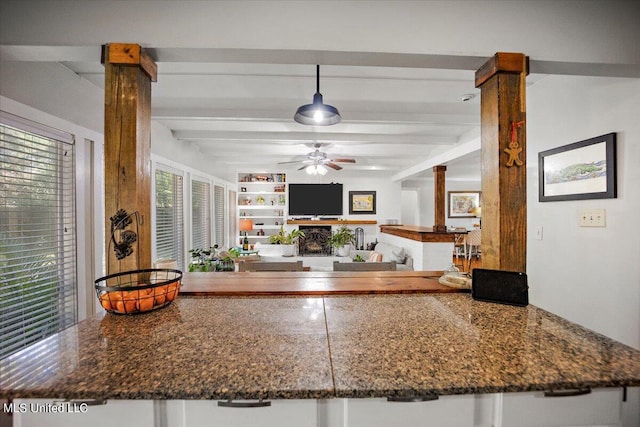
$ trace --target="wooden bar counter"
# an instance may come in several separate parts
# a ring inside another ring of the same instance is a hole
[[[380,232],[420,242],[455,242],[455,233],[451,232],[436,232],[432,230],[434,228],[415,225],[380,225]]]
[[[363,272],[310,272],[230,272],[184,273],[180,295],[187,296],[300,296],[378,294],[437,293],[461,292],[460,290],[442,285],[437,280],[442,275],[442,271],[397,271]]]

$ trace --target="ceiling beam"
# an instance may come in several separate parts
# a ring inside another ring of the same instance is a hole
[[[432,170],[433,167],[440,165],[446,165],[448,162],[473,153],[479,151],[481,147],[480,138],[479,138],[460,144],[443,153],[430,158],[416,165],[406,169],[392,176],[392,181],[400,181],[408,179],[428,170]]]
[[[206,130],[176,130],[171,132],[176,139],[187,141],[246,141],[265,142],[281,144],[301,144],[311,142],[341,144],[356,143],[360,142],[373,143],[428,145],[450,145],[458,142],[458,137],[449,135],[416,135],[374,134],[330,133],[296,132],[245,132]]]
[[[312,50],[204,48],[179,48],[145,47],[156,63],[167,62],[252,63],[269,64],[310,64],[356,66],[445,69],[476,71],[489,58],[478,56],[421,54]],[[95,52],[100,52],[100,45],[91,46],[1,45],[0,50],[0,61],[30,61],[47,62],[82,61],[93,62],[100,61]],[[530,73],[611,77],[627,77],[636,78],[640,77],[640,64],[566,62],[560,61],[540,61],[530,58]]]

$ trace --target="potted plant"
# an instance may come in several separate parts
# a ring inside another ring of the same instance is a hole
[[[351,248],[351,244],[355,243],[355,232],[347,227],[344,223],[334,234],[330,237],[329,242],[337,251],[338,256],[344,257],[349,255]]]
[[[188,267],[188,272],[204,272],[215,271],[216,251],[219,245],[215,245],[208,249],[202,249],[198,248],[189,250],[190,255],[191,253],[192,260]]]
[[[295,245],[298,239],[305,236],[304,232],[298,229],[294,229],[289,232],[285,231],[282,224],[279,231],[276,235],[271,235],[269,238],[270,243],[282,245],[282,256],[289,257],[295,255]]]

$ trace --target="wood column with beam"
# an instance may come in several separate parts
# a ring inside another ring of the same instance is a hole
[[[526,76],[528,72],[528,57],[520,53],[498,53],[477,70],[475,78],[476,87],[481,88],[481,140],[482,212],[482,264],[484,268],[526,272],[526,242],[527,238],[526,203]]]
[[[435,222],[433,226],[433,232],[446,232],[445,213],[446,209],[445,202],[445,180],[446,166],[443,165],[433,166],[434,180],[434,216]]]
[[[105,122],[104,127],[105,225],[107,268],[109,274],[151,267],[151,169],[150,156],[151,134],[151,82],[157,80],[157,68],[155,63],[145,51],[137,44],[112,43],[102,46],[102,62],[105,67]],[[123,235],[123,230],[118,230],[116,237],[112,241],[112,220],[122,209],[128,214],[137,213],[138,221],[137,227],[135,216],[132,224],[125,227],[127,233]],[[131,240],[136,240],[130,246],[130,250],[126,248],[126,243]],[[116,256],[116,249],[120,250],[120,257]],[[122,253],[131,252],[123,258]],[[136,233],[135,239],[130,232]]]

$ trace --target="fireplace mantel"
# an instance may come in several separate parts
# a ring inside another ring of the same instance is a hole
[[[378,221],[374,220],[287,220],[287,224],[292,225],[340,225],[344,224],[349,225],[376,225]]]

